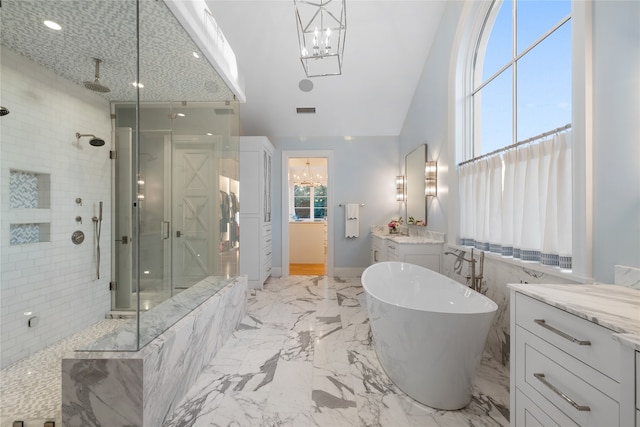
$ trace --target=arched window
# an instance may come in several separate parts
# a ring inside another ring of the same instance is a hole
[[[566,269],[572,269],[572,234],[571,135],[558,133],[571,126],[572,73],[571,0],[532,1],[520,0],[495,0],[489,7],[478,36],[471,65],[471,86],[466,94],[471,108],[469,127],[458,170],[460,213],[460,243],[502,255]]]
[[[473,150],[466,150],[470,157],[475,157],[535,136],[571,123],[571,4],[570,0],[528,1],[506,0],[493,3],[486,17],[475,52],[472,93],[473,105]]]

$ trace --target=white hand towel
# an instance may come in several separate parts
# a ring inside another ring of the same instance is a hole
[[[347,219],[358,219],[359,217],[359,204],[351,203],[350,203],[346,205],[346,215]]]
[[[359,205],[350,203],[346,205],[345,220],[345,238],[355,238],[359,237]]]

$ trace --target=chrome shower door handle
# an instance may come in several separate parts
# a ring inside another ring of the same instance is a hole
[[[129,237],[127,236],[123,236],[121,237],[123,238],[114,240],[117,242],[121,242],[123,244],[128,244],[129,240]]]
[[[170,238],[170,222],[168,221],[163,221],[161,224],[161,236],[162,240],[166,240]]]

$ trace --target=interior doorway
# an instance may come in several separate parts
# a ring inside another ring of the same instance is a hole
[[[330,208],[331,194],[330,177],[331,153],[314,151],[312,152],[283,152],[283,172],[287,175],[283,179],[283,258],[283,275],[310,275],[317,276],[332,275],[333,269],[332,255],[333,249],[331,238],[333,227]]]

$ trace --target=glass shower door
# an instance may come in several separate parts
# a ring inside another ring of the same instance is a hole
[[[220,227],[221,222],[217,207],[219,200],[218,196],[219,178],[217,173],[215,145],[208,141],[206,136],[175,136],[173,151],[174,166],[173,193],[173,221],[175,228],[173,235],[173,283],[176,290],[185,289],[216,272],[218,249],[211,243],[219,241]]]

